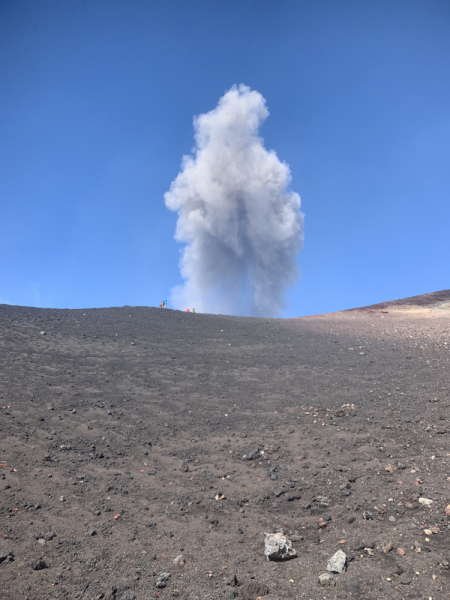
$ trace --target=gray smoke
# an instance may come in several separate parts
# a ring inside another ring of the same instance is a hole
[[[288,165],[280,161],[274,151],[267,151],[258,132],[259,127],[269,114],[265,100],[261,94],[244,85],[232,87],[220,100],[215,109],[194,119],[196,145],[192,155],[182,157],[182,169],[165,195],[165,204],[169,209],[178,213],[175,240],[185,243],[180,264],[181,273],[186,283],[172,290],[172,302],[176,309],[194,308],[200,312],[263,316],[276,316],[285,306],[285,291],[298,280],[297,257],[303,243],[303,215],[300,211],[300,196],[289,189],[291,175]]]

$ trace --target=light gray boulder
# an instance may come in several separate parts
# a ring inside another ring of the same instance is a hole
[[[346,555],[342,550],[338,550],[328,561],[327,566],[327,570],[336,573],[341,573],[345,571],[347,566],[347,559]]]
[[[292,548],[292,542],[285,537],[282,533],[265,533],[265,548],[264,553],[268,560],[284,560],[293,558],[297,556],[296,550]]]

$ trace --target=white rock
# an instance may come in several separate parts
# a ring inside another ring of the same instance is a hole
[[[173,561],[173,564],[176,565],[183,566],[185,565],[185,561],[182,555],[178,555]]]
[[[327,564],[327,570],[336,573],[340,573],[346,571],[347,559],[346,554],[342,550],[338,550],[329,560]]]
[[[336,584],[334,580],[328,573],[325,573],[320,575],[318,579],[321,586],[328,587],[334,587]]]
[[[265,548],[264,553],[268,560],[284,560],[296,557],[298,553],[292,547],[292,543],[281,533],[265,533]]]
[[[419,503],[424,505],[428,507],[432,506],[433,500],[425,498],[419,498]]]

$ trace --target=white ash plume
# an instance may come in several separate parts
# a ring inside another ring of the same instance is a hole
[[[303,229],[304,217],[300,210],[300,196],[289,189],[291,175],[288,165],[280,161],[274,151],[267,151],[258,132],[259,127],[269,114],[265,100],[261,94],[244,85],[232,87],[220,100],[215,109],[194,119],[196,145],[192,155],[183,157],[182,169],[165,195],[166,207],[178,213],[175,240],[186,244],[180,264],[181,273],[186,282],[172,291],[173,306],[182,309],[192,307],[201,312],[264,316],[277,315],[285,306],[285,291],[298,280],[297,257],[303,243]]]

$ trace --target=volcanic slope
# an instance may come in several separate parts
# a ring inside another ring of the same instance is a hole
[[[268,591],[267,599],[359,599],[448,598],[450,553],[449,534],[450,425],[449,404],[450,312],[444,307],[423,309],[433,313],[421,315],[384,306],[293,320],[259,319],[188,313],[144,307],[60,311],[0,305],[0,580],[0,599],[166,599],[257,598]],[[283,531],[297,550],[297,558],[284,562],[267,562],[264,555],[264,532]],[[335,587],[321,588],[317,577],[326,571],[328,559],[340,548],[347,554],[347,571],[333,576]]]

